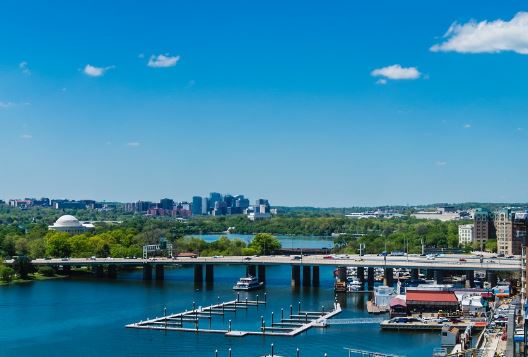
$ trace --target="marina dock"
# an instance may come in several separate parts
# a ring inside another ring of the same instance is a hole
[[[211,323],[212,319],[219,317],[223,318],[226,314],[231,314],[236,315],[237,310],[242,309],[256,308],[262,304],[266,304],[266,300],[262,301],[251,301],[247,300],[243,301],[237,299],[231,301],[220,303],[206,307],[198,308],[194,306],[192,310],[146,320],[131,324],[126,325],[127,328],[172,331],[202,333],[215,333],[233,337],[240,337],[251,335],[294,336],[306,331],[311,328],[316,327],[327,327],[326,321],[342,311],[339,303],[335,303],[332,310],[328,311],[302,311],[299,306],[297,313],[293,314],[293,309],[291,305],[289,315],[284,316],[284,309],[281,309],[280,317],[275,320],[273,311],[271,317],[271,322],[268,326],[261,316],[260,326],[259,330],[248,331],[232,330],[232,320],[229,320],[227,329],[215,329],[211,328]],[[199,324],[201,320],[209,321],[209,328],[205,328]]]

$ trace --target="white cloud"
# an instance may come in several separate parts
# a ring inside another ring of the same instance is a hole
[[[28,75],[32,74],[31,73],[31,70],[29,68],[28,63],[27,61],[23,61],[19,63],[19,68],[23,74]]]
[[[150,67],[155,68],[162,68],[171,67],[175,66],[180,59],[180,56],[170,56],[168,53],[164,55],[163,54],[157,55],[153,55],[150,57],[147,65]]]
[[[132,147],[136,147],[140,146],[140,143],[138,142],[130,142],[126,144],[127,146]]]
[[[15,105],[14,103],[10,102],[4,102],[0,101],[0,108],[9,108]]]
[[[139,58],[141,59],[145,57],[143,53],[141,53],[138,55],[138,59]]]
[[[378,81],[377,84],[386,84],[387,79],[396,80],[409,80],[418,79],[421,75],[421,74],[416,67],[409,67],[405,68],[398,64],[394,64],[386,67],[375,69],[370,74],[375,77],[384,77],[380,80],[385,82]]]
[[[387,84],[387,80],[382,78],[378,80],[377,79],[376,84],[383,85]]]
[[[30,134],[23,134],[19,137],[22,139],[28,140],[33,138],[34,137]]]
[[[28,106],[32,104],[28,102],[17,102],[19,103],[11,102],[6,102],[0,101],[0,109],[11,108],[11,107],[20,106]]]
[[[528,12],[519,12],[509,21],[500,20],[490,21],[485,20],[477,23],[473,20],[463,24],[453,23],[444,36],[444,42],[432,46],[430,50],[434,52],[486,53],[497,53],[505,51],[512,51],[521,54],[528,54]]]
[[[466,129],[468,129],[472,127],[471,124],[465,124],[463,127]]]
[[[446,166],[447,164],[447,162],[445,161],[436,161],[435,164],[437,166]]]
[[[88,76],[97,77],[103,76],[108,70],[115,68],[115,66],[99,67],[93,66],[89,64],[87,64],[84,68],[83,72]]]

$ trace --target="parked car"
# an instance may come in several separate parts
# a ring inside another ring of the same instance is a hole
[[[464,258],[461,258],[460,257],[459,262],[466,262],[468,261]]]

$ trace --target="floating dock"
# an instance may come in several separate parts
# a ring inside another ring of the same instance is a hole
[[[231,320],[229,320],[228,329],[213,329],[200,327],[200,320],[208,320],[209,322],[216,317],[222,317],[229,313],[236,314],[236,310],[257,307],[261,304],[266,304],[266,301],[240,301],[238,299],[201,308],[193,308],[192,310],[164,316],[157,318],[126,325],[127,328],[172,331],[203,333],[215,333],[233,337],[240,337],[251,335],[294,336],[306,331],[313,327],[327,327],[326,320],[331,318],[341,312],[340,304],[335,303],[333,310],[327,312],[323,311],[301,311],[299,306],[297,314],[293,314],[292,308],[290,305],[290,314],[285,317],[283,309],[281,309],[281,316],[275,322],[273,313],[272,312],[271,324],[267,326],[262,318],[261,323],[260,330],[256,331],[243,331],[233,330]]]

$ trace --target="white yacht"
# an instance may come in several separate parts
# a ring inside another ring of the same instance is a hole
[[[262,288],[264,284],[263,283],[258,281],[257,277],[248,276],[240,278],[238,282],[233,286],[233,290],[238,290],[245,291],[256,290]]]
[[[356,292],[361,290],[363,286],[363,284],[357,279],[353,279],[352,281],[348,281],[347,284],[347,292]]]

